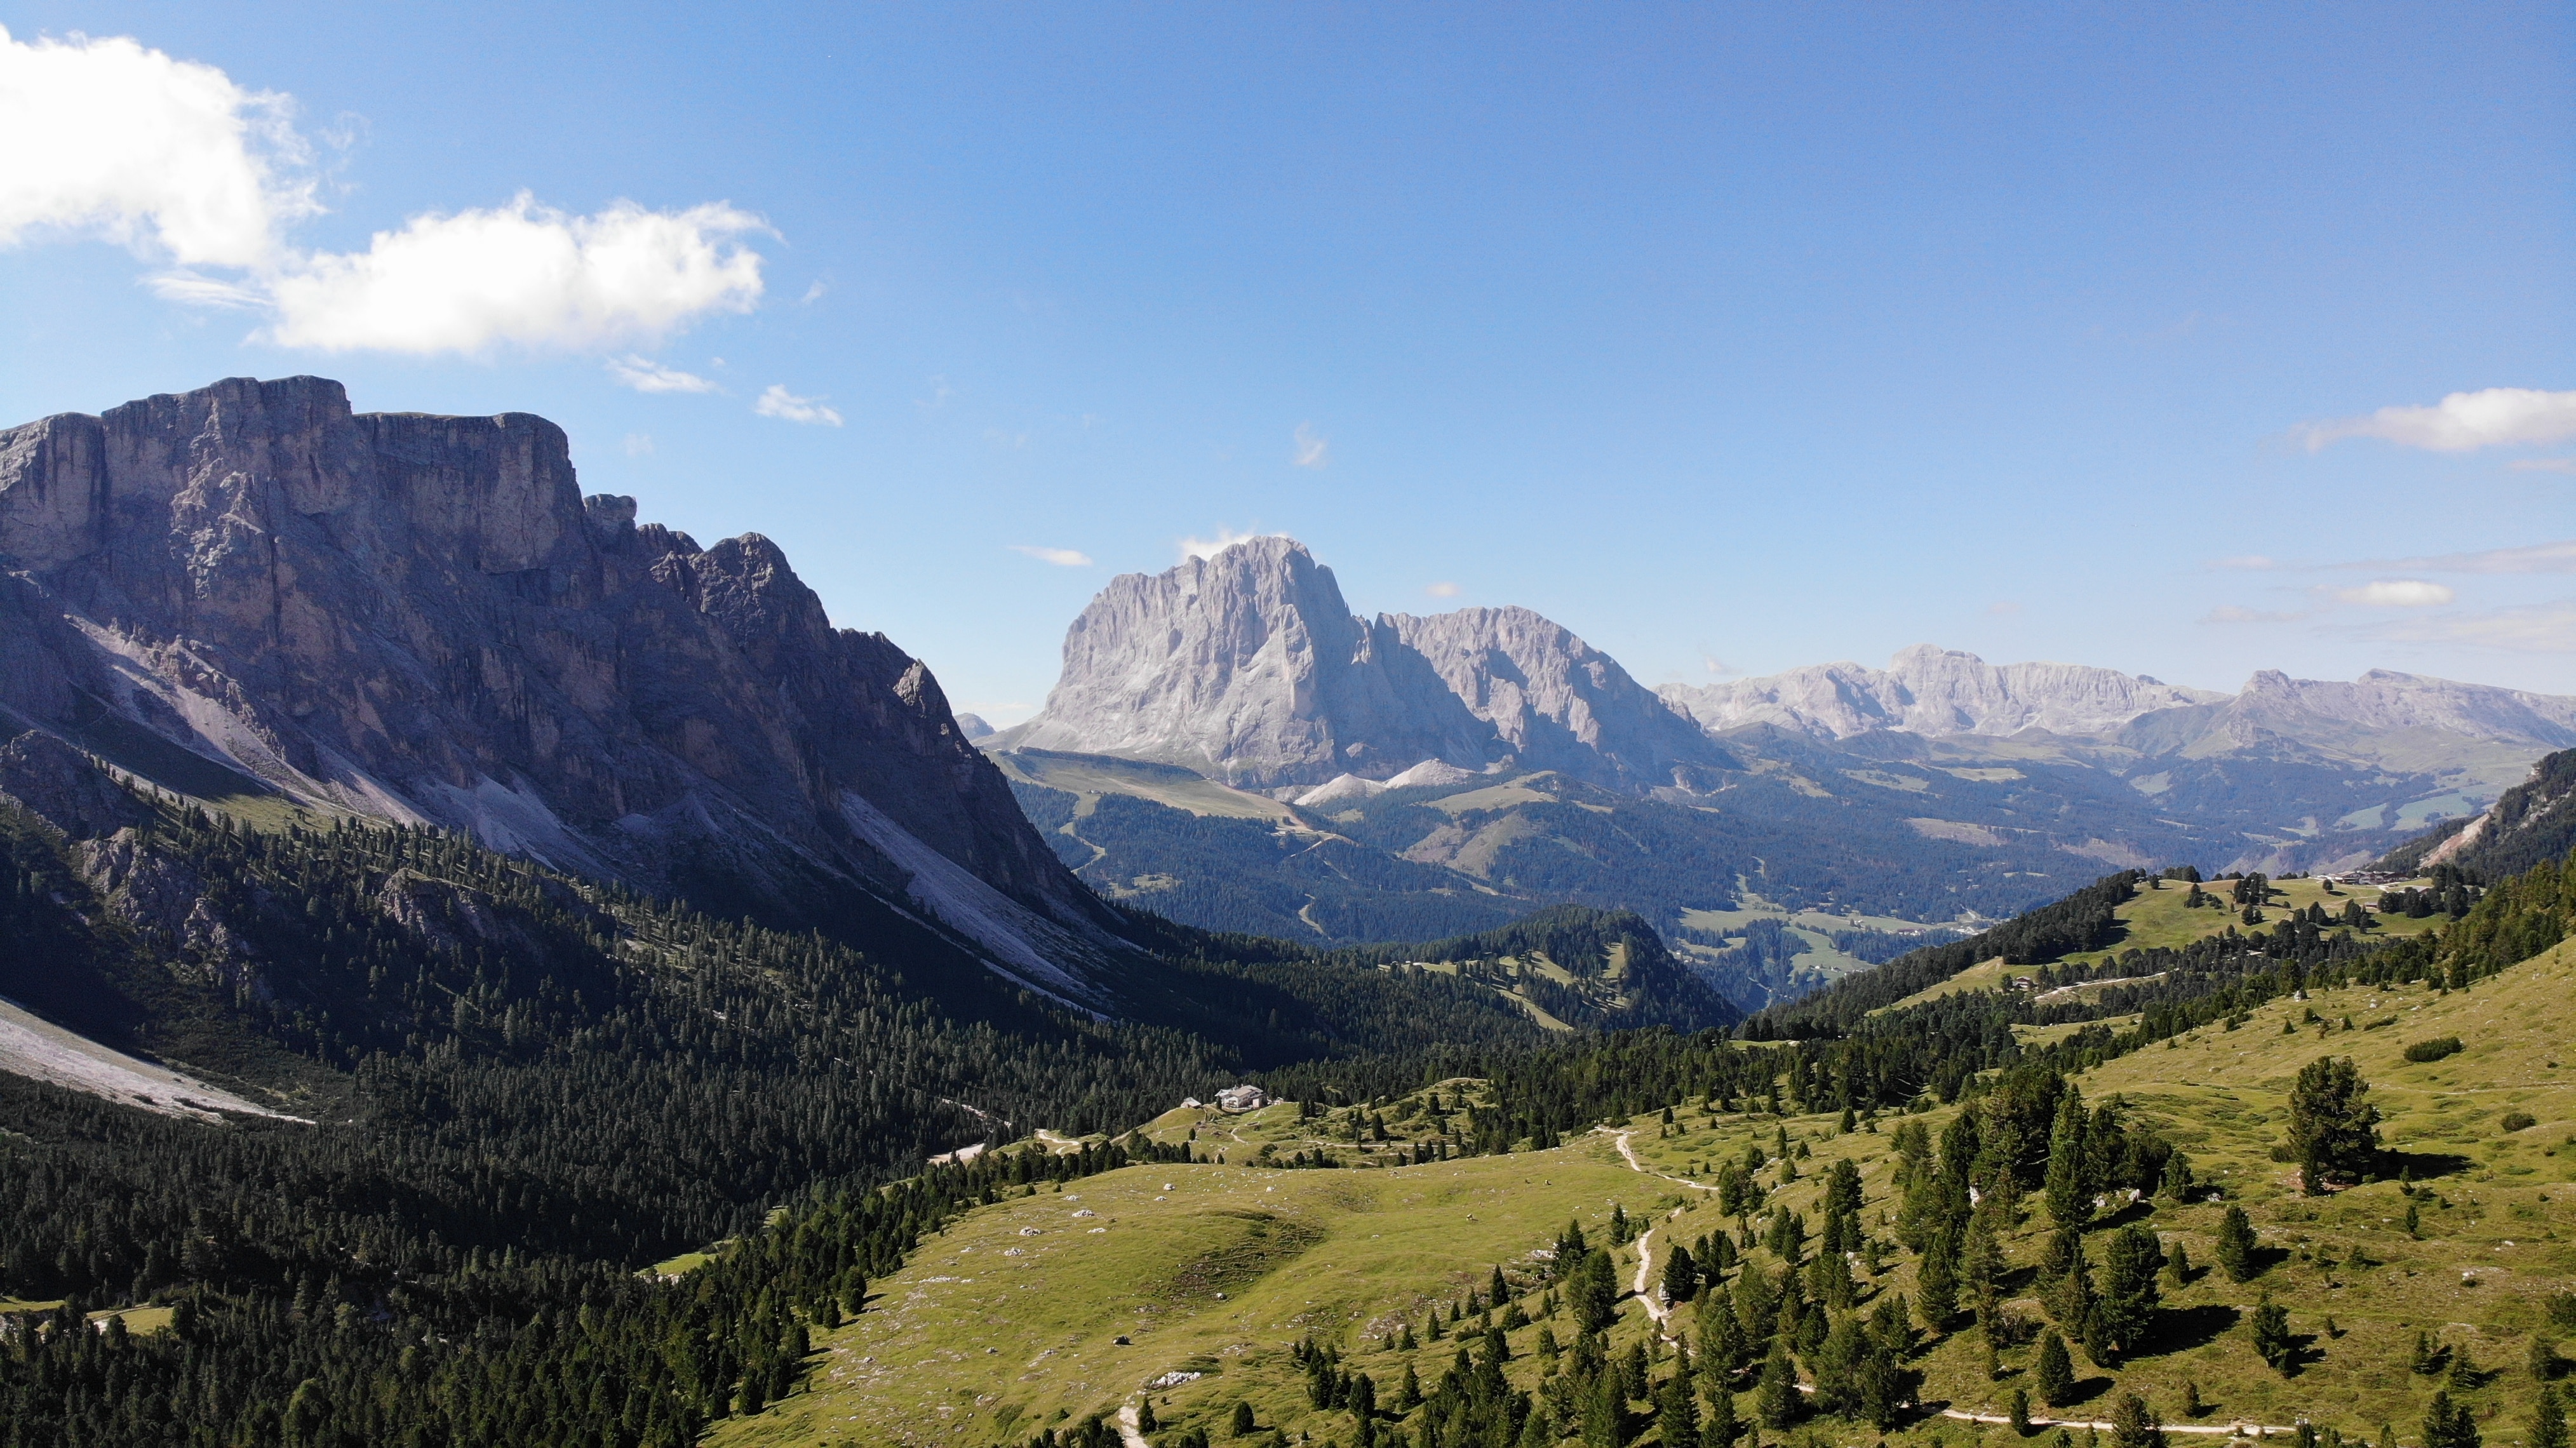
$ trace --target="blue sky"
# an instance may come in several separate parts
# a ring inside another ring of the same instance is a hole
[[[958,704],[1008,723],[1044,699],[1065,624],[1111,574],[1170,567],[1186,541],[1257,529],[1304,538],[1364,613],[1519,602],[1568,624],[1651,684],[1887,655],[1911,642],[2108,665],[2221,689],[2266,666],[2331,678],[2378,666],[2576,694],[2576,12],[2562,5],[2025,7],[481,7],[0,4],[0,153],[60,162],[0,186],[0,417],[12,422],[245,374],[337,376],[362,409],[541,412],[567,427],[585,480],[706,541],[747,530],[778,537],[842,625],[883,631],[932,663]]]

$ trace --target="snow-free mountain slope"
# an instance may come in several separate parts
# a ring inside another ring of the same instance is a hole
[[[2142,713],[2225,700],[2225,696],[2098,667],[2040,662],[1993,665],[1972,654],[1922,644],[1900,651],[1884,671],[1846,662],[1806,667],[1771,676],[1696,686],[1665,684],[1660,694],[1713,733],[1758,722],[1837,740],[1876,729],[1932,735],[1969,734],[2009,735],[2032,727],[2056,734],[2109,733]]]
[[[1524,608],[1470,609],[1428,617],[1389,614],[1368,622],[1350,614],[1331,571],[1293,539],[1264,536],[1154,575],[1124,575],[1112,581],[1073,624],[1065,640],[1063,673],[1039,716],[987,743],[1181,763],[1232,783],[1262,787],[1323,785],[1344,774],[1380,782],[1430,759],[1475,771],[1507,760],[1630,789],[1669,786],[1725,759],[1724,752],[1610,659],[1562,627]]]
[[[997,745],[1148,759],[1187,765],[1229,782],[1254,785],[1319,784],[1345,771],[1381,778],[1430,757],[1479,767],[1488,762],[1492,730],[1457,701],[1418,657],[1392,646],[1392,633],[1352,616],[1331,573],[1293,539],[1262,536],[1187,562],[1160,575],[1125,574],[1113,580],[1076,619],[1065,637],[1063,673],[1039,716],[988,741]]]
[[[1383,615],[1378,622],[1432,668],[1453,695],[1492,727],[1501,744],[1523,767],[1556,770],[1585,780],[1637,789],[1693,784],[1726,760],[1688,719],[1635,681],[1619,664],[1560,625],[1528,609],[1473,607],[1426,617]]]
[[[637,519],[633,499],[579,494],[563,431],[534,415],[354,414],[339,383],[235,379],[90,415],[59,415],[0,434],[0,701],[9,714],[183,792],[448,826],[560,868],[687,895],[713,910],[804,923],[854,887],[932,921],[994,961],[1115,947],[1104,911],[1029,828],[998,771],[963,737],[930,671],[881,635],[835,628],[774,543],[753,534],[705,546]]]

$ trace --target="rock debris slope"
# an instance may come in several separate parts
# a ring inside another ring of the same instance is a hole
[[[1098,904],[1027,826],[999,773],[963,737],[931,672],[881,635],[835,628],[774,543],[753,533],[702,548],[686,535],[637,520],[632,498],[579,495],[564,432],[540,417],[355,414],[335,381],[238,379],[0,433],[0,710],[201,799],[278,794],[312,807],[452,827],[552,865],[795,923],[817,917],[854,886],[1051,994],[1086,996],[1081,961],[1117,946]]]

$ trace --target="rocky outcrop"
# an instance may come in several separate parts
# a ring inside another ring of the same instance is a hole
[[[1010,746],[1122,756],[1182,764],[1230,782],[1257,787],[1320,783],[1344,772],[1378,779],[1430,757],[1479,768],[1496,757],[1496,737],[1384,623],[1369,625],[1351,614],[1330,571],[1293,539],[1263,536],[1185,563],[1160,575],[1121,575],[1102,591],[1069,628],[1060,679],[1037,718],[998,737]]]
[[[857,886],[968,939],[990,924],[945,922],[886,847],[890,829],[1085,947],[1111,948],[1104,914],[1023,820],[1001,775],[964,738],[930,671],[881,635],[834,627],[774,542],[753,534],[707,546],[637,518],[633,499],[579,494],[564,432],[540,417],[353,414],[339,383],[305,377],[263,382],[240,378],[91,415],[62,415],[0,433],[0,706],[141,776],[204,799],[274,791],[319,809],[449,826],[552,865],[801,924],[829,914],[832,892]]]
[[[1158,575],[1121,575],[1096,598],[1067,632],[1062,675],[1039,717],[996,738],[999,745],[1159,760],[1250,786],[1319,785],[1343,775],[1379,782],[1428,760],[1474,771],[1502,763],[1557,769],[1593,782],[1650,789],[1725,760],[1690,722],[1569,631],[1524,608],[1472,609],[1424,618],[1385,614],[1370,622],[1351,615],[1331,572],[1292,538],[1256,538]]]
[[[1423,660],[1472,714],[1492,727],[1501,745],[1523,767],[1551,769],[1595,783],[1635,790],[1700,783],[1711,770],[1732,763],[1712,747],[1692,721],[1635,681],[1617,662],[1549,619],[1523,607],[1469,608],[1427,617],[1382,616],[1378,623]]]
[[[2100,668],[2056,663],[1989,664],[1974,655],[1925,644],[1900,651],[1884,672],[1849,662],[1799,668],[1774,676],[1696,686],[1665,685],[1661,695],[1712,732],[1763,723],[1821,738],[1842,739],[1876,729],[1930,735],[2007,735],[2034,728],[2059,735],[2106,734],[2150,712],[2224,701],[2227,696]]]

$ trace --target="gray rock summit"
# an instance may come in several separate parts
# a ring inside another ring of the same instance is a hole
[[[1990,664],[1972,654],[1921,644],[1899,652],[1884,671],[1848,662],[1805,667],[1766,677],[1701,685],[1663,685],[1661,695],[1712,732],[1761,723],[1832,740],[1877,729],[1929,735],[2007,735],[2034,728],[2058,735],[2109,734],[2143,713],[2226,700],[2227,696],[2098,667],[2053,663]]]
[[[1174,763],[1250,787],[1315,786],[1345,775],[1381,782],[1429,759],[1476,771],[1508,761],[1631,788],[1662,786],[1723,756],[1697,729],[1608,658],[1560,626],[1524,608],[1470,609],[1424,618],[1392,614],[1365,621],[1350,613],[1332,573],[1292,538],[1251,539],[1157,575],[1123,574],[1104,589],[1067,631],[1062,676],[1036,719],[994,737],[994,746],[1112,755]]]
[[[858,887],[1034,987],[1072,998],[1089,989],[1069,962],[1111,946],[1100,907],[1026,824],[998,771],[965,740],[931,672],[880,634],[835,628],[774,543],[754,533],[706,546],[637,517],[633,499],[579,494],[563,431],[539,417],[355,414],[335,381],[226,381],[89,415],[56,415],[0,435],[0,711],[172,789],[210,800],[277,794],[317,809],[452,827],[563,869],[689,894],[707,907],[802,921],[833,891]]]

